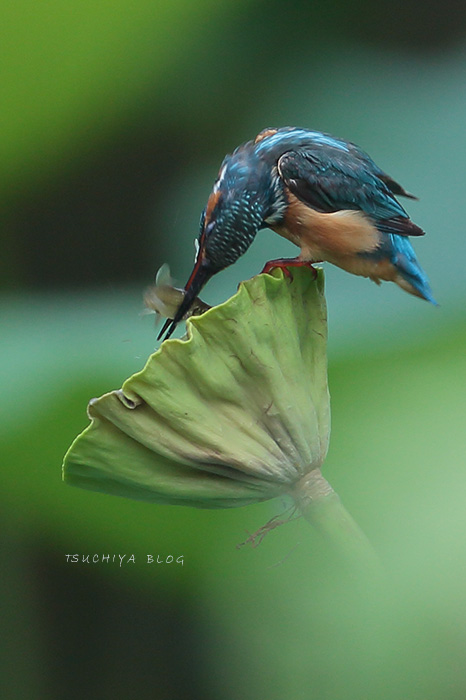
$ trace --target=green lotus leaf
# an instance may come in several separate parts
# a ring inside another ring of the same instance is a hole
[[[149,359],[144,369],[127,380],[122,387],[90,402],[88,412],[92,423],[73,443],[64,460],[63,474],[65,482],[86,488],[165,504],[182,504],[199,507],[229,507],[246,505],[292,491],[294,484],[304,475],[320,467],[327,452],[330,422],[326,348],[327,329],[323,271],[319,270],[316,280],[309,269],[295,268],[292,283],[277,269],[272,275],[262,274],[240,284],[238,292],[227,301],[187,321],[187,339],[168,339]]]

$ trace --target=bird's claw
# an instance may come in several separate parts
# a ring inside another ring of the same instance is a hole
[[[308,267],[312,272],[315,280],[317,276],[317,270],[313,267],[313,263],[310,261],[304,261],[297,258],[292,259],[279,259],[268,261],[260,273],[269,274],[275,269],[281,269],[285,277],[291,281],[293,281],[293,276],[290,267]]]

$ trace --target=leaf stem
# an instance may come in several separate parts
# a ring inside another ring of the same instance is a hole
[[[382,574],[382,566],[373,547],[364,533],[346,509],[337,494],[326,479],[322,475],[320,469],[314,469],[297,482],[293,490],[292,495],[299,510],[305,519],[315,527],[343,560],[355,571],[371,573],[379,578]]]

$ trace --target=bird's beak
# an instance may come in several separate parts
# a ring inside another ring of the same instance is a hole
[[[163,340],[167,340],[172,334],[178,324],[189,310],[192,304],[202,288],[215,272],[208,261],[199,256],[198,260],[188,281],[186,284],[184,298],[179,307],[173,319],[167,319],[160,332],[157,338],[159,341],[163,336]]]

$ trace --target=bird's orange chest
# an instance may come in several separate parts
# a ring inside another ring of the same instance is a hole
[[[300,247],[302,259],[317,259],[330,260],[375,250],[379,244],[380,234],[372,222],[361,211],[345,210],[332,213],[321,213],[306,205],[293,195],[289,194],[289,204],[282,225],[273,227],[275,231]]]

